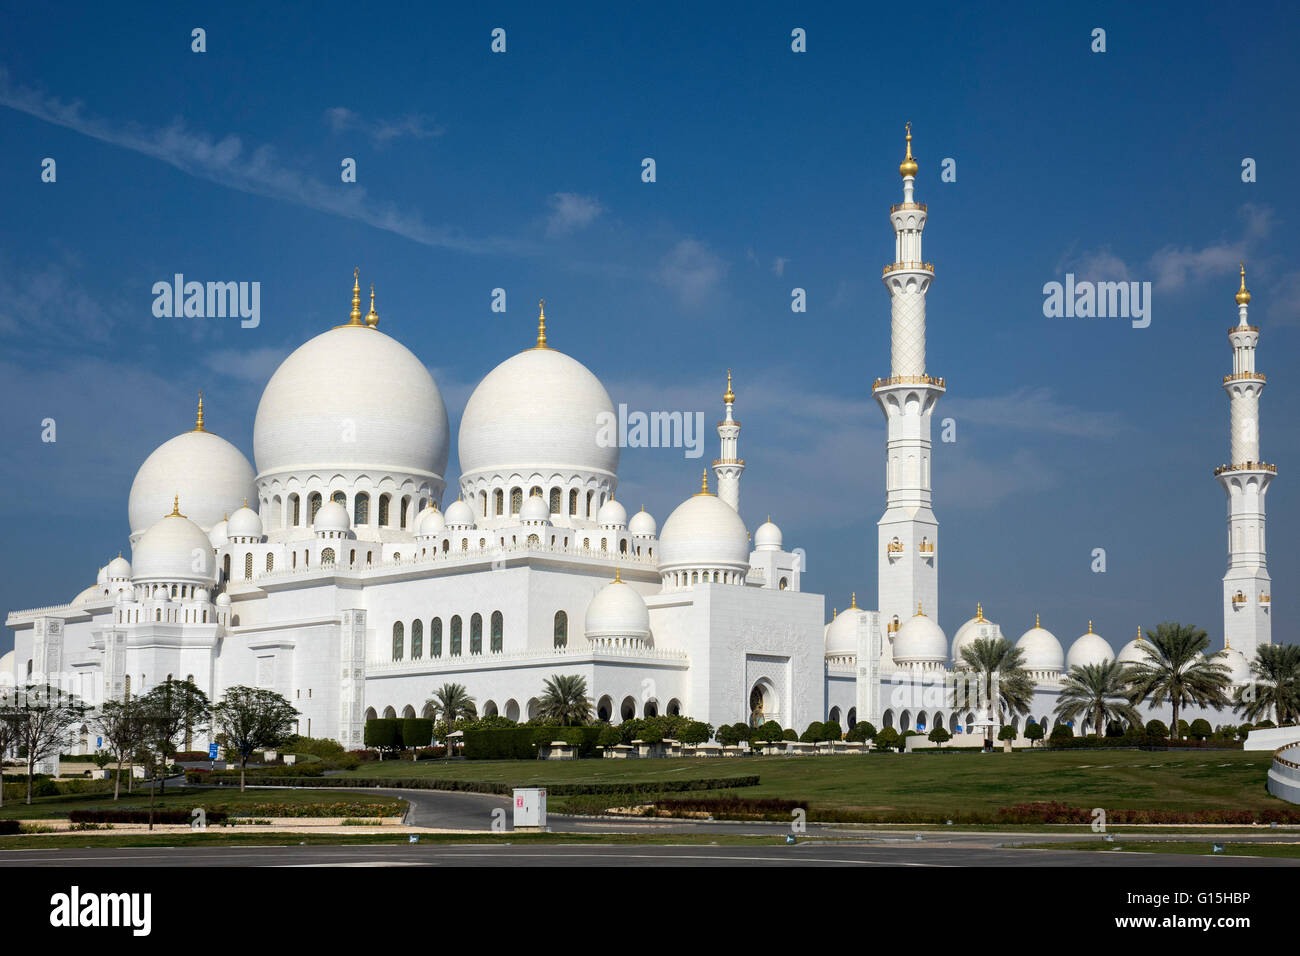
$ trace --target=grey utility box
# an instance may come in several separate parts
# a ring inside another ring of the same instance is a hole
[[[531,831],[545,830],[547,825],[547,790],[543,788],[515,788],[513,792],[514,799],[513,824],[514,830]]]

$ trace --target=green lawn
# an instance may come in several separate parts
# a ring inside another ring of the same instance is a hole
[[[487,781],[529,786],[553,783],[621,783],[629,786],[656,781],[759,775],[760,785],[730,792],[753,798],[768,797],[806,801],[817,808],[871,812],[912,811],[938,813],[990,812],[1004,806],[1037,801],[1057,801],[1084,808],[1194,810],[1229,809],[1258,810],[1290,806],[1267,793],[1265,783],[1269,753],[1241,752],[1046,751],[984,754],[976,753],[882,754],[854,756],[766,757],[703,759],[542,761],[389,761],[368,763],[344,777],[415,777]],[[565,799],[557,797],[550,802],[553,810],[562,811]],[[691,796],[715,795],[720,791],[703,791]]]
[[[297,806],[318,806],[338,803],[361,804],[391,809],[394,815],[405,813],[405,802],[388,795],[370,794],[347,791],[340,792],[297,790],[249,790],[242,794],[235,788],[218,790],[168,786],[164,797],[155,799],[155,808],[190,810],[197,807],[235,811],[256,812],[257,805],[286,804]],[[132,794],[122,793],[120,801],[113,801],[111,792],[35,798],[30,806],[20,801],[7,801],[0,813],[0,819],[66,818],[72,810],[149,809],[149,795],[147,790],[138,789]],[[352,816],[357,814],[350,811],[336,815]]]
[[[1106,852],[1131,852],[1199,855],[1212,855],[1212,844],[1207,842],[1145,841],[1137,842],[1124,839],[1117,835],[1114,845],[1098,840],[1074,843],[1023,844],[1017,848],[1026,849],[1075,850]],[[1251,843],[1223,843],[1224,855],[1237,856],[1300,859],[1300,844],[1290,843],[1269,844]]]

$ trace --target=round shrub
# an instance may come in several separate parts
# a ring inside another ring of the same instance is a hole
[[[1052,730],[1049,737],[1050,740],[1072,739],[1074,736],[1073,729],[1070,725],[1063,723],[1058,723]]]
[[[1146,732],[1149,736],[1157,738],[1169,738],[1169,727],[1159,719],[1153,719],[1148,721],[1145,727]]]
[[[825,739],[823,735],[824,723],[817,721],[812,721],[800,736],[800,741],[805,743],[814,742]]]
[[[1197,718],[1190,726],[1190,735],[1197,740],[1204,740],[1211,736],[1213,732],[1211,726],[1207,720],[1203,718]]]
[[[834,741],[838,741],[842,739],[843,735],[843,731],[840,724],[837,721],[831,720],[823,723],[821,740]]]
[[[876,728],[869,721],[860,721],[847,733],[846,740],[853,742],[865,742],[874,738],[877,734]]]

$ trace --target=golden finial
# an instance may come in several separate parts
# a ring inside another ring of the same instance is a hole
[[[833,607],[833,620],[837,619],[837,609]]]
[[[1137,639],[1140,643],[1143,639],[1141,625],[1139,625],[1137,631]]]
[[[544,309],[545,298],[539,300],[539,313],[537,343],[536,347],[542,349],[547,348],[546,333],[546,319]]]
[[[702,477],[701,490],[696,494],[701,495],[708,495],[710,494],[707,477],[707,469],[702,470]]]
[[[917,615],[919,616],[923,616],[924,612],[923,613],[922,603],[918,600]]]
[[[375,310],[375,294],[373,283],[370,287],[370,308],[368,313],[365,317],[366,324],[371,328],[377,328],[379,318]]]
[[[1247,305],[1251,300],[1251,293],[1246,289],[1245,278],[1244,261],[1240,269],[1241,281],[1239,291],[1235,294],[1236,302],[1240,305]]]
[[[1036,619],[1035,628],[1041,628],[1040,617],[1036,612]]]
[[[179,511],[179,495],[174,495],[173,511],[167,516],[174,516],[185,517]]]
[[[1225,633],[1225,650],[1230,650],[1230,641],[1229,637]]]
[[[621,582],[620,569],[616,566],[615,582]]]
[[[851,599],[851,609],[856,609],[856,592],[852,592]]]
[[[352,305],[349,322],[350,325],[363,325],[360,308],[359,268],[354,268],[354,286],[352,296]]]
[[[907,150],[905,159],[900,165],[900,175],[904,177],[915,177],[919,169],[918,165],[911,152],[911,143],[912,137],[910,129],[910,121],[906,125],[906,136]]]
[[[727,377],[727,389],[723,397],[725,404],[734,404],[736,397],[732,387],[732,371],[728,368]]]
[[[982,622],[984,619],[982,608],[982,604],[977,601],[977,611],[976,620]]]
[[[1093,624],[1091,620],[1089,620],[1088,625],[1088,634],[1093,634]]]
[[[204,412],[203,393],[200,389],[199,394],[195,427],[193,430],[197,432],[205,432],[204,417]]]

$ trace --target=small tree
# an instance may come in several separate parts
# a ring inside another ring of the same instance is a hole
[[[154,766],[153,778],[159,779],[161,792],[165,793],[165,768],[171,764],[182,740],[189,740],[194,734],[206,731],[211,714],[211,707],[208,698],[192,681],[168,679],[155,687],[139,699],[138,705],[147,729],[148,746],[156,751],[159,759]]]
[[[444,684],[436,690],[431,698],[426,702],[433,720],[447,725],[444,735],[447,746],[447,757],[451,758],[452,750],[451,740],[446,735],[452,732],[457,721],[476,718],[475,699],[469,695],[464,685],[449,682]]]
[[[841,725],[836,720],[831,720],[824,723],[822,733],[821,740],[838,741],[842,739],[843,735],[843,731]]]
[[[1198,741],[1206,739],[1211,736],[1213,732],[1211,727],[1207,720],[1203,718],[1198,718],[1191,723],[1189,730],[1192,737]]]
[[[597,743],[601,746],[606,748],[616,746],[622,744],[622,737],[621,733],[617,727],[607,725],[602,727],[598,734]]]
[[[222,699],[212,711],[215,727],[226,748],[236,753],[240,763],[240,789],[244,792],[247,761],[256,748],[278,748],[293,734],[298,712],[283,696],[271,690],[238,685],[227,689]]]
[[[816,742],[825,739],[823,732],[824,724],[818,721],[813,721],[808,726],[800,737],[800,742]]]
[[[952,736],[947,730],[940,726],[936,726],[929,732],[928,737],[930,741],[936,743],[940,748],[944,742],[950,741]]]
[[[544,691],[539,703],[539,714],[544,719],[558,721],[560,726],[583,725],[590,721],[591,703],[587,695],[587,684],[584,676],[555,674],[544,681]]]
[[[874,746],[878,749],[886,751],[899,748],[902,744],[902,740],[899,735],[897,730],[891,727],[887,727],[878,731],[874,736]]]
[[[25,755],[27,766],[27,781],[26,804],[32,803],[32,784],[36,763],[58,755],[66,744],[70,729],[84,718],[85,708],[78,699],[48,685],[29,685],[12,695],[4,712],[3,720],[11,724],[14,745]]]
[[[852,742],[864,742],[872,740],[877,734],[876,728],[869,721],[859,721],[848,732],[846,739]]]
[[[1031,721],[1027,726],[1025,730],[1025,737],[1031,741],[1031,746],[1040,741],[1047,735],[1043,724]]]
[[[782,740],[784,731],[780,724],[774,720],[768,720],[755,729],[749,739],[755,742],[770,742]]]
[[[127,698],[123,700],[107,700],[103,702],[94,721],[106,745],[105,752],[110,752],[116,758],[117,766],[114,777],[114,800],[119,800],[122,766],[144,745],[147,729],[143,716],[136,699]]]
[[[381,756],[385,753],[393,753],[402,748],[403,744],[401,733],[401,720],[394,718],[377,718],[367,720],[364,726],[363,742],[366,747],[378,750]]]
[[[433,738],[434,721],[430,718],[403,718],[401,724],[401,735],[403,747],[416,749],[429,746]],[[416,756],[413,752],[412,759]]]
[[[1049,740],[1053,741],[1071,739],[1074,737],[1073,729],[1069,724],[1062,722],[1055,725],[1050,733]]]
[[[678,732],[681,743],[696,745],[705,743],[714,735],[712,726],[704,722],[690,719]]]
[[[17,744],[18,736],[18,722],[13,718],[15,701],[11,690],[0,690],[0,770],[3,765],[3,757]],[[0,807],[3,807],[3,775],[0,771]]]
[[[1015,727],[1009,724],[1002,726],[998,733],[997,738],[1000,741],[1013,741],[1018,737],[1018,733]]]
[[[1169,728],[1164,722],[1158,719],[1152,719],[1145,724],[1145,729],[1148,736],[1159,739],[1167,739],[1169,736]]]

